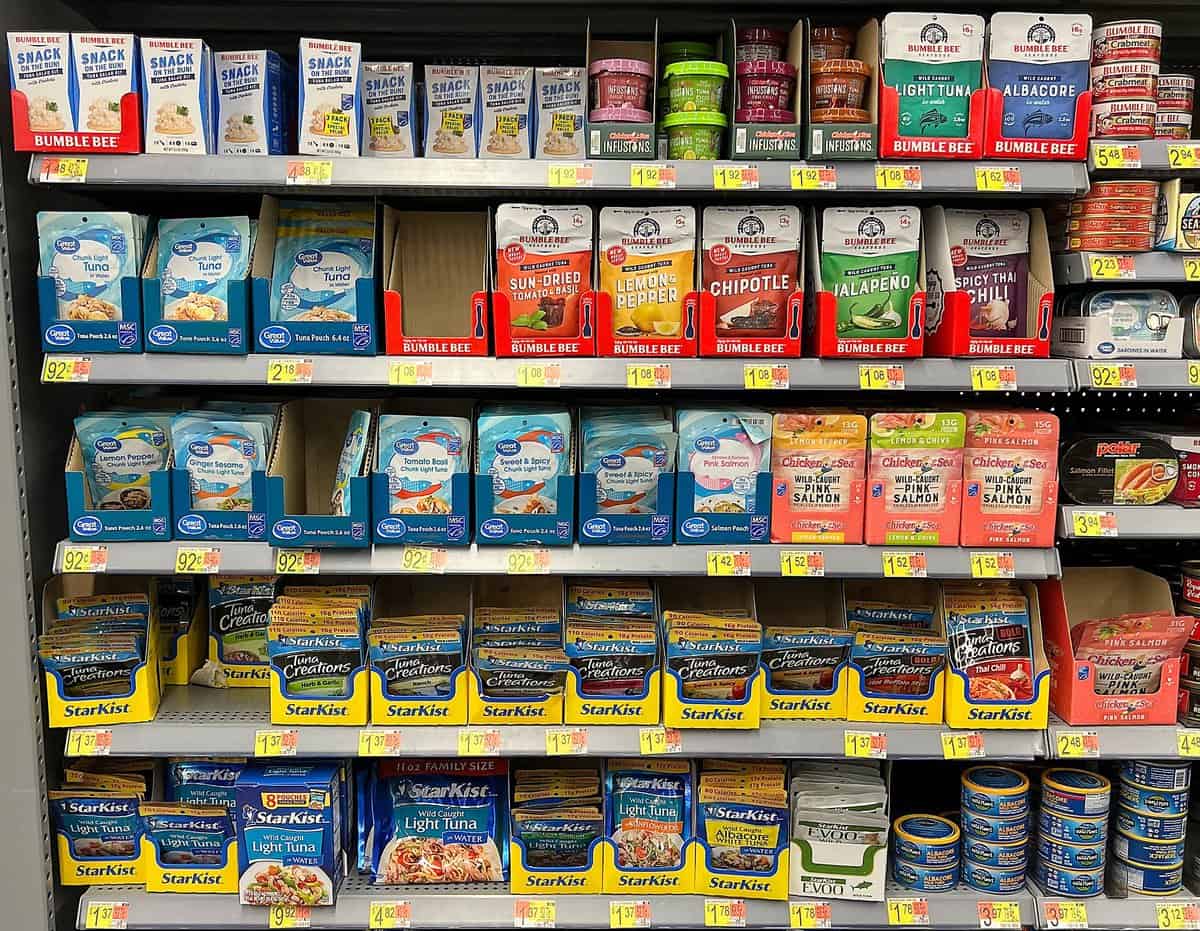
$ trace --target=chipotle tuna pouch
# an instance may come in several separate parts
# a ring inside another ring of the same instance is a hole
[[[513,336],[570,337],[579,335],[580,325],[579,308],[580,294],[590,287],[594,252],[592,212],[589,206],[544,206],[506,203],[498,207],[496,213],[496,290],[507,298]]]
[[[1166,499],[1174,489],[1178,479],[1178,461],[1174,450],[1167,443],[1142,435],[1090,436],[1074,441],[1063,453],[1060,464],[1060,484],[1066,495],[1077,504],[1085,505],[1156,504]]]
[[[702,235],[702,285],[714,298],[716,305],[716,329],[719,336],[746,336],[781,337],[785,334],[788,298],[798,288],[799,258],[801,227],[799,209],[793,206],[775,207],[710,206],[704,209]]]

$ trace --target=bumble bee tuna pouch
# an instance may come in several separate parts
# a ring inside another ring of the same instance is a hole
[[[940,13],[893,12],[885,16],[882,27],[883,69],[884,83],[897,91],[899,107],[896,132],[899,136],[933,138],[962,138],[968,134],[970,95],[981,88],[984,41],[984,20],[981,16]]]
[[[1075,132],[1076,103],[1080,94],[1089,88],[1091,17],[1085,14],[1059,14],[999,12],[991,16],[988,64],[988,84],[1000,91],[1003,100],[1002,135],[1006,138],[1071,139]]]
[[[984,211],[945,209],[945,221],[956,288],[968,292],[971,302],[970,335],[985,337],[1026,337],[1028,283],[1029,279],[1029,240],[1030,218],[1028,212],[1006,210]]]

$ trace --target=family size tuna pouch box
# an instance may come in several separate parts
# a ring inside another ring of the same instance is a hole
[[[141,85],[145,134],[144,151],[153,154],[210,154],[214,151],[213,126],[213,78],[211,53],[208,46],[200,39],[151,38],[143,37],[140,41],[142,76]]]
[[[359,43],[336,40],[301,38],[299,48],[299,154],[354,156],[359,154],[360,146],[362,111],[361,82],[361,47]]]
[[[579,305],[581,294],[590,287],[594,252],[592,209],[587,206],[504,204],[496,209],[496,290],[508,299],[511,333],[517,337],[578,337],[580,333]]]
[[[71,43],[73,66],[73,92],[76,124],[79,131],[119,132],[121,128],[120,102],[124,95],[136,91],[137,85],[135,66],[136,52],[135,37],[131,34],[71,33]]]
[[[1076,106],[1079,95],[1088,89],[1092,19],[1087,14],[1066,14],[999,12],[991,16],[988,62],[988,84],[1001,92],[1003,99],[1002,135],[1006,138],[1069,139],[1074,136]]]
[[[771,467],[772,475],[771,541],[781,543],[861,543],[863,538],[864,493],[865,482],[867,422],[863,415],[834,413],[776,413],[773,420]]]
[[[871,415],[865,536],[868,544],[915,544],[953,546],[959,543],[960,509],[965,416],[957,412],[882,412]]]
[[[945,220],[956,287],[967,292],[971,299],[971,336],[1026,338],[1030,218],[1026,211],[981,211],[945,209]]]
[[[899,136],[933,138],[963,138],[968,133],[970,95],[981,87],[984,43],[984,20],[981,16],[940,13],[893,12],[886,15],[882,25],[883,81],[897,91],[899,107],[896,132]]]
[[[283,65],[280,56],[272,50],[214,52],[214,67],[217,83],[217,130],[219,135],[217,151],[222,155],[266,155],[285,154],[285,93],[283,85]]]
[[[10,88],[25,95],[28,107],[28,129],[32,132],[70,132],[75,130],[75,121],[71,95],[71,53],[70,34],[63,32],[41,32],[37,33],[8,33]]]
[[[716,306],[716,330],[718,336],[781,337],[785,335],[788,298],[797,289],[801,227],[799,209],[795,206],[765,207],[711,206],[704,208],[702,232],[702,285],[714,298]]]
[[[363,65],[363,87],[364,127],[362,155],[373,157],[412,157],[416,155],[414,106],[413,67],[411,62],[398,63],[367,63]]]
[[[845,338],[903,338],[907,336],[911,300],[916,290],[920,251],[920,213],[916,207],[855,208],[857,207],[825,208],[822,213],[820,269],[821,286],[836,297],[837,336]]]

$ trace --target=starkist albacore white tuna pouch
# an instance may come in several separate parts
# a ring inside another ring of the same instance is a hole
[[[984,19],[974,15],[895,12],[885,16],[882,27],[883,69],[884,83],[896,90],[899,100],[897,135],[907,137],[940,138],[962,138],[968,134],[970,95],[981,87],[984,40]]]
[[[1092,29],[1092,18],[1085,14],[1047,14],[1012,12],[998,12],[991,17],[988,68],[988,84],[1001,92],[1003,100],[1002,134],[1005,138],[1068,139],[1074,135],[1076,105],[1079,95],[1089,87],[1090,40]]]

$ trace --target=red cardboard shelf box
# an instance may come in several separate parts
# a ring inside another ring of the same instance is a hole
[[[803,291],[797,290],[789,296],[787,304],[784,335],[779,337],[749,336],[723,336],[717,334],[717,313],[715,300],[709,292],[699,293],[699,355],[703,357],[782,358],[799,358],[802,350],[802,327],[804,296]]]
[[[116,132],[83,131],[79,132],[30,130],[29,126],[28,101],[23,91],[11,90],[11,102],[14,150],[24,152],[46,152],[72,154],[88,154],[139,153],[141,149],[141,123],[139,94],[131,92],[122,95],[120,103],[121,129]]]
[[[965,137],[928,137],[902,136],[898,134],[899,100],[896,89],[883,83],[882,69],[880,69],[879,81],[880,107],[879,126],[880,158],[955,159],[978,159],[982,158],[987,104],[987,90],[982,88],[971,93],[968,112],[968,131]]]
[[[383,293],[384,305],[385,349],[387,355],[459,355],[488,356],[488,341],[487,322],[488,296],[486,292],[477,291],[472,294],[467,311],[471,318],[471,331],[469,336],[426,336],[408,335],[404,332],[401,294],[386,288]]]
[[[595,328],[595,314],[596,292],[588,290],[579,295],[579,336],[561,336],[545,337],[513,335],[509,302],[505,294],[496,291],[491,294],[492,320],[497,357],[593,357],[596,351]]]
[[[604,357],[645,358],[682,358],[695,357],[697,353],[697,334],[700,300],[700,294],[693,291],[684,295],[681,318],[681,331],[679,337],[667,337],[643,336],[624,338],[616,338],[613,322],[612,296],[604,291],[595,291],[594,296],[596,327],[596,355]]]
[[[1069,139],[1041,139],[1007,138],[1002,135],[1003,99],[1001,91],[996,88],[987,88],[988,98],[983,157],[990,159],[1024,159],[1078,161],[1086,160],[1088,152],[1088,137],[1091,100],[1091,91],[1082,92],[1076,101],[1073,136]]]

